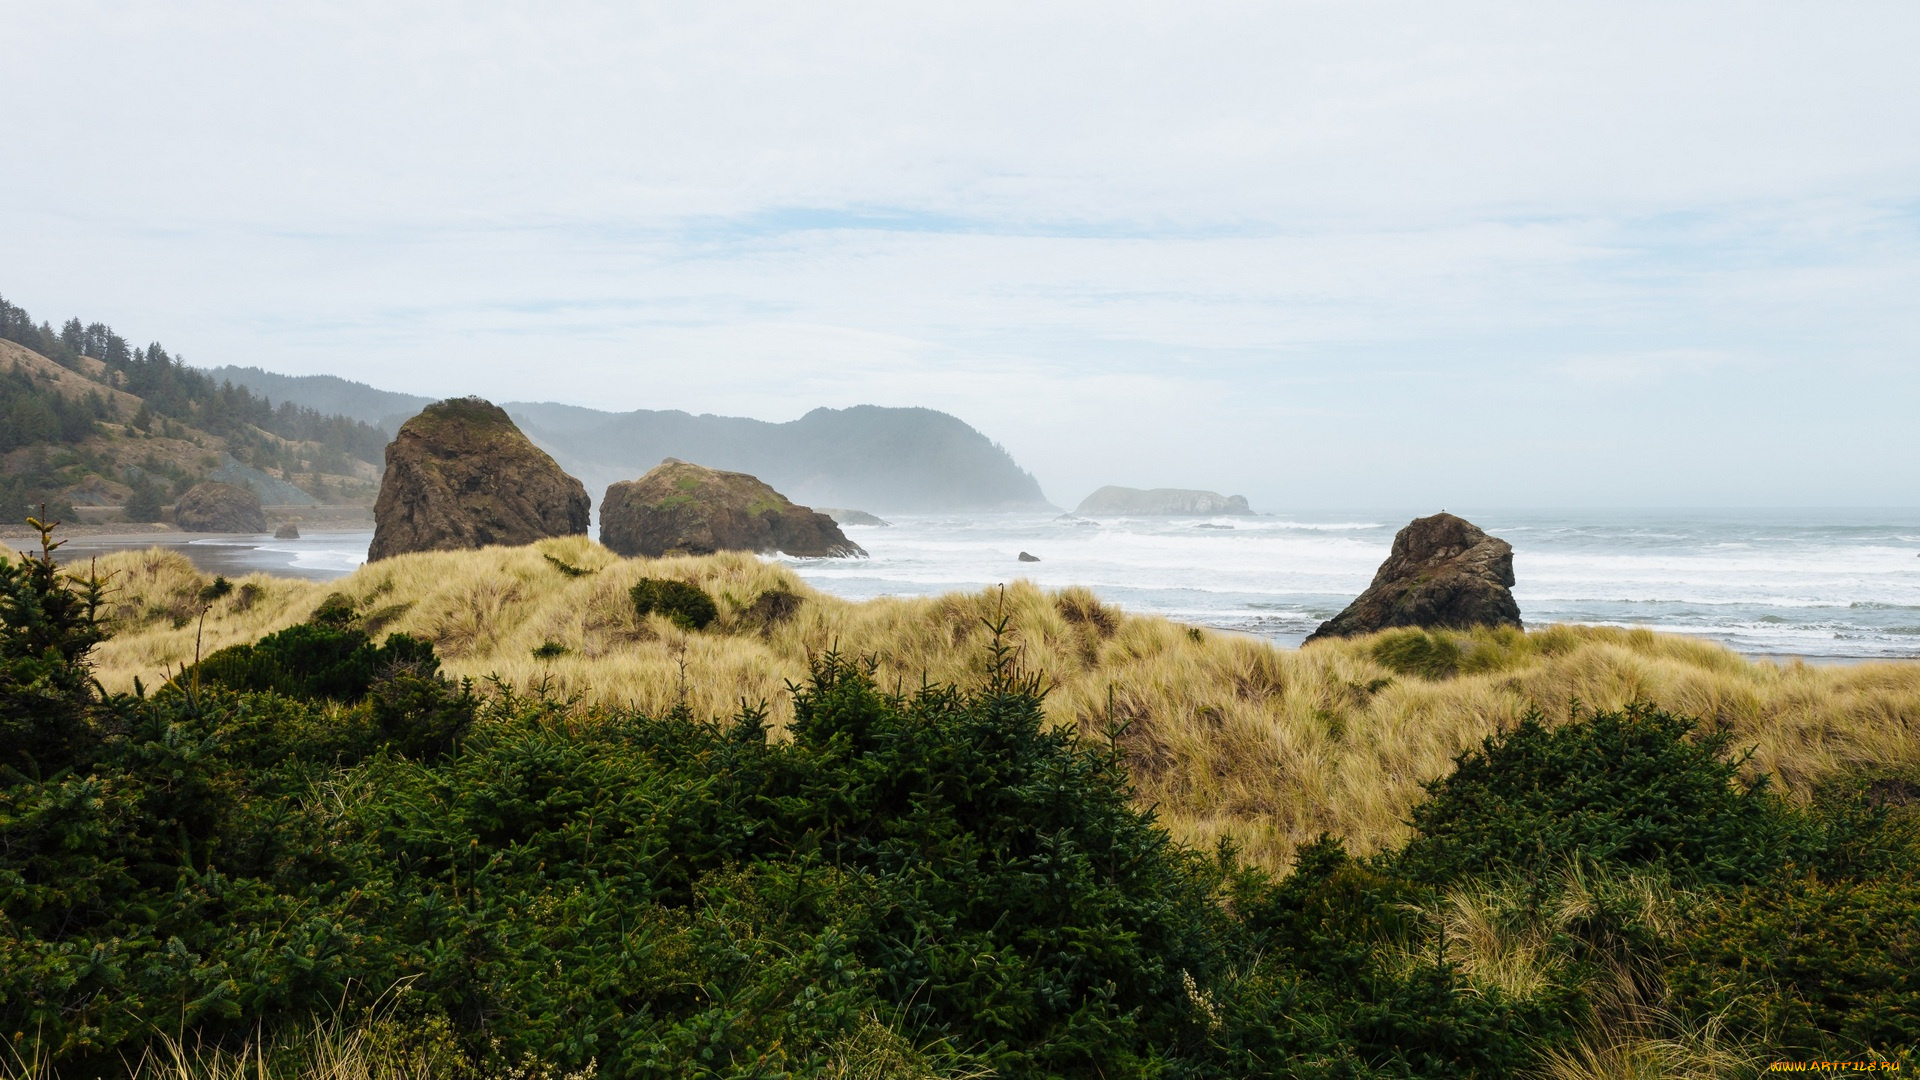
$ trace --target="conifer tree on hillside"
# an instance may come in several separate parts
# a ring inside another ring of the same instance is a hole
[[[220,437],[235,457],[256,467],[351,474],[356,461],[378,466],[388,438],[379,428],[347,417],[325,414],[287,402],[279,403],[189,366],[182,357],[156,342],[137,348],[106,324],[70,318],[56,331],[50,323],[36,323],[25,310],[0,298],[0,337],[18,343],[64,367],[142,399],[132,425],[141,432],[169,438],[182,438],[190,427]],[[79,401],[21,377],[0,388],[0,453],[25,446],[71,447],[97,432],[96,419],[113,419],[102,395]],[[85,478],[79,475],[54,475],[32,490],[43,497]],[[0,485],[0,499],[25,493],[17,466]]]

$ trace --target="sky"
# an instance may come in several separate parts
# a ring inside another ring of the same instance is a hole
[[[1916,506],[1920,487],[1920,4],[1890,3],[990,3],[324,3],[0,4],[9,48],[0,66],[0,295],[55,323],[75,314],[184,354],[188,362],[340,376],[413,393],[792,419],[817,406],[922,405],[955,413],[1006,447],[1063,507],[1104,483],[1245,493],[1261,511],[1311,507]]]

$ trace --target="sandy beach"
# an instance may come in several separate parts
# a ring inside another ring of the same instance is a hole
[[[299,539],[283,540],[268,534],[228,534],[186,533],[165,525],[137,532],[122,524],[111,531],[59,530],[64,541],[56,553],[57,561],[68,566],[91,558],[156,546],[184,552],[201,572],[237,577],[257,572],[311,580],[332,580],[352,572],[358,565],[358,556],[346,553],[364,553],[371,538],[371,530],[343,529],[304,531]],[[6,537],[6,543],[18,551],[37,543],[37,534],[22,530]]]

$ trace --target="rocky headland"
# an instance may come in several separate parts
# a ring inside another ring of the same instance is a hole
[[[1322,624],[1305,642],[1334,637],[1350,637],[1398,627],[1465,629],[1477,626],[1521,626],[1520,611],[1510,589],[1515,584],[1511,545],[1459,517],[1443,513],[1415,520],[1396,534],[1390,554],[1367,589],[1338,615]]]
[[[1238,495],[1225,496],[1215,492],[1190,489],[1136,489],[1110,485],[1101,488],[1085,498],[1073,513],[1080,515],[1115,516],[1184,516],[1249,515],[1253,513],[1245,497]]]
[[[502,409],[477,397],[449,399],[429,406],[404,424],[386,450],[386,471],[375,507],[375,532],[368,556],[370,561],[417,551],[474,549],[494,545],[523,545],[548,537],[585,534],[589,527],[590,500],[581,482],[572,477],[525,436]]]
[[[602,505],[600,540],[604,546],[620,555],[658,557],[671,553],[706,554],[733,550],[784,554],[796,557],[864,557],[866,552],[847,538],[832,518],[797,504],[749,474],[723,471],[670,458],[637,480],[615,483],[608,488]]]

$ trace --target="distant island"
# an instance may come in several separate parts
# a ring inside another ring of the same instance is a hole
[[[1127,516],[1186,516],[1249,515],[1253,513],[1245,497],[1240,495],[1224,496],[1216,492],[1190,489],[1138,489],[1109,485],[1101,488],[1085,498],[1074,511],[1080,515]]]
[[[671,410],[641,410],[619,413],[556,403],[505,402],[503,406],[528,436],[594,493],[643,473],[670,457],[757,476],[803,505],[854,506],[894,512],[965,510],[1053,510],[1032,474],[1021,468],[1006,450],[960,419],[935,410],[864,405],[843,409],[818,408],[793,421],[782,423]],[[387,391],[332,376],[285,376],[252,368],[224,367],[209,374],[238,386],[317,410],[333,410],[392,432],[430,399]]]

